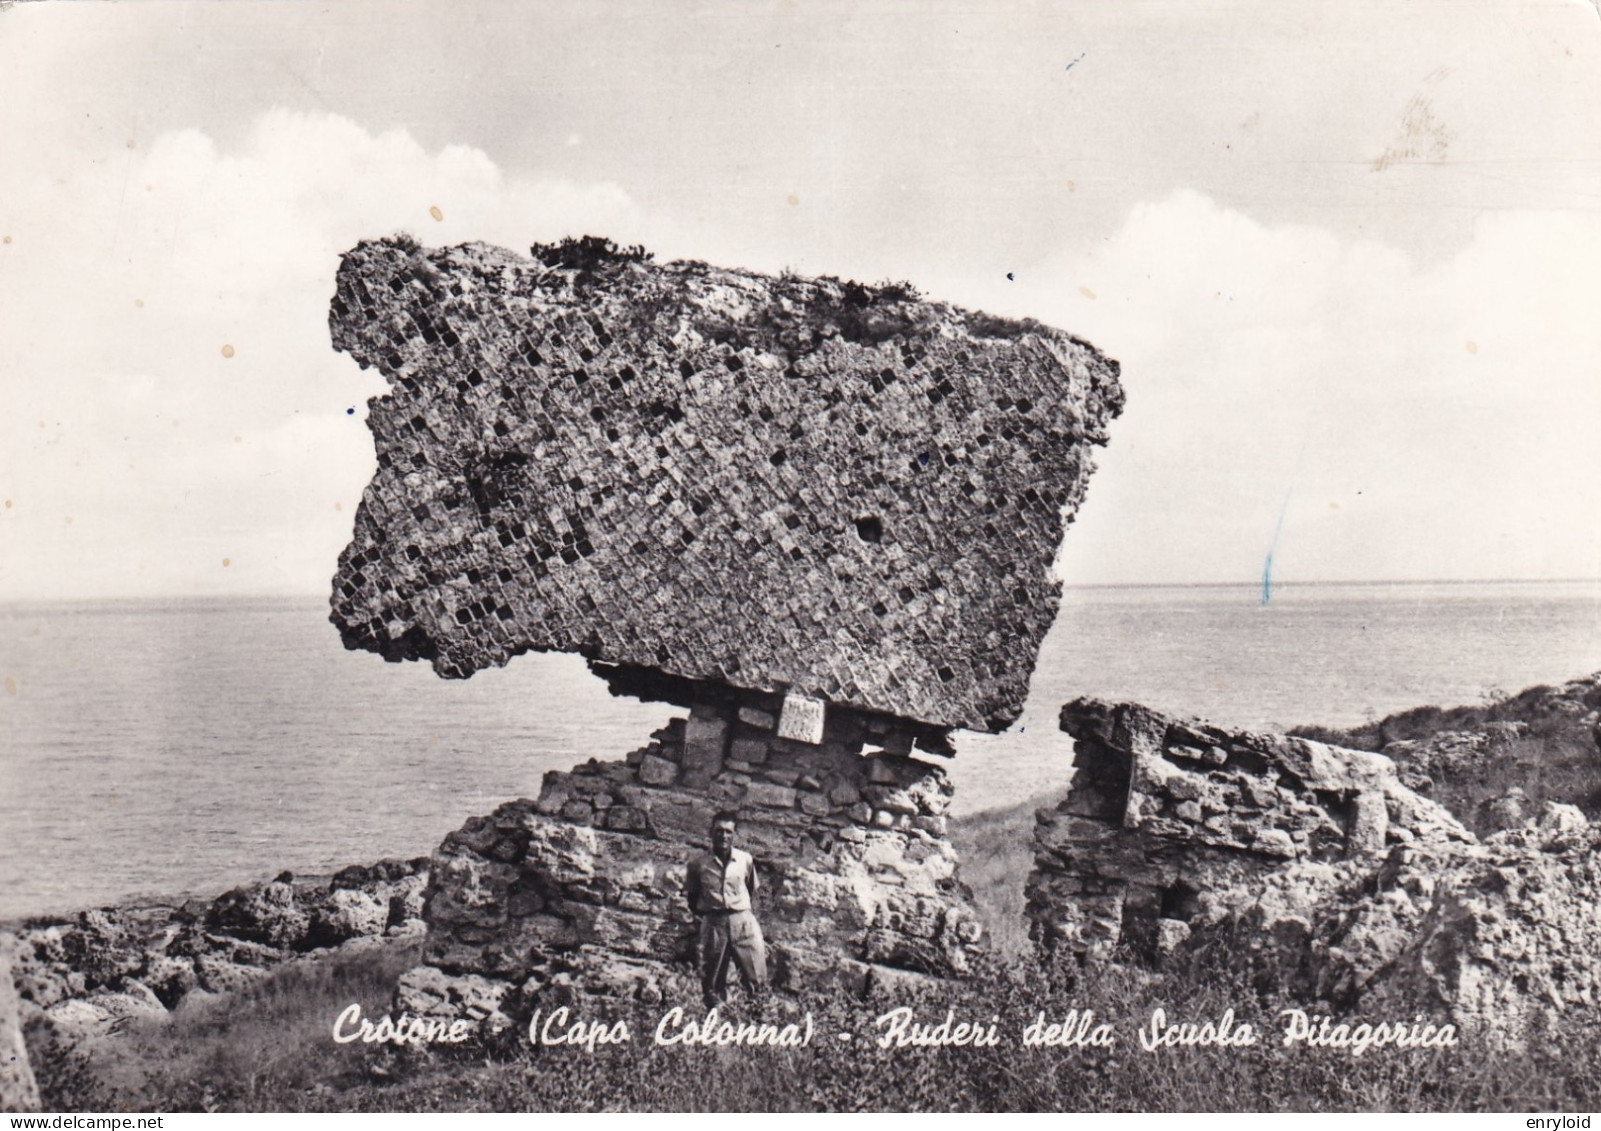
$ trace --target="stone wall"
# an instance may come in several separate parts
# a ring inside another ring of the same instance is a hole
[[[1075,739],[1075,774],[1070,794],[1056,809],[1038,814],[1035,865],[1025,889],[1032,936],[1049,949],[1063,946],[1085,956],[1109,956],[1121,945],[1149,958],[1183,944],[1195,925],[1217,921],[1254,893],[1275,889],[1286,899],[1308,904],[1342,877],[1342,861],[1379,859],[1395,845],[1473,841],[1449,813],[1400,785],[1393,763],[1379,755],[1281,735],[1226,731],[1205,724],[1171,719],[1141,706],[1080,699],[1063,707],[1060,727]]]
[[[378,462],[334,583],[332,618],[347,644],[397,659],[430,659],[440,675],[462,677],[531,649],[576,652],[591,660],[757,691],[788,690],[938,726],[1000,730],[1020,713],[1040,641],[1055,617],[1060,587],[1049,568],[1094,467],[1090,454],[1123,404],[1116,364],[1066,333],[917,300],[911,288],[771,277],[683,262],[660,265],[592,240],[528,257],[477,243],[436,251],[393,240],[361,244],[343,256],[329,318],[334,346],[385,375],[391,391],[368,405]]]
[[[906,756],[910,742],[845,709],[829,709],[821,744],[777,737],[775,713],[758,706],[701,703],[626,759],[547,774],[539,799],[512,802],[448,835],[432,862],[424,968],[403,978],[399,1004],[414,1014],[455,1013],[473,996],[507,1009],[554,985],[625,997],[655,998],[673,973],[689,974],[695,927],[683,896],[684,865],[706,846],[712,814],[727,808],[740,813],[739,844],[754,855],[761,883],[755,909],[767,937],[778,987],[865,989],[872,981],[920,974],[947,976],[963,974],[981,943],[982,929],[957,874],[956,855],[945,834],[951,786],[940,767]]]
[[[1567,1028],[1566,1011],[1590,1012],[1601,1000],[1601,830],[1572,805],[1546,801],[1532,813],[1501,813],[1509,827],[1479,841],[1439,805],[1403,786],[1389,758],[1295,737],[1239,732],[1168,718],[1141,706],[1082,699],[1063,707],[1061,725],[1076,741],[1076,770],[1071,793],[1056,810],[1039,812],[1026,909],[1038,944],[1084,957],[1160,961],[1199,942],[1222,942],[1225,955],[1320,1008],[1355,1010],[1371,1019],[1447,1019],[1493,1045],[1518,1046],[1545,1030]],[[1450,742],[1466,750],[1461,731]]]

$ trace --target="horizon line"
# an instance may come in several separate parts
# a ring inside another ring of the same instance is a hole
[[[310,591],[271,590],[230,593],[167,593],[14,597],[0,600],[0,608],[28,605],[62,605],[96,603],[130,603],[176,601],[211,602],[262,600],[295,601],[327,598],[327,594]],[[1588,577],[1528,578],[1508,577],[1486,578],[1362,579],[1275,580],[1273,590],[1348,587],[1406,587],[1439,586],[1601,584],[1601,576]],[[1222,581],[1063,582],[1062,591],[1182,589],[1260,589],[1260,580]]]

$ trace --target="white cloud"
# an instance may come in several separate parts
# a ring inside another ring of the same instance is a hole
[[[1259,574],[1287,494],[1289,503],[1275,557],[1275,575],[1286,579],[1601,576],[1601,338],[1593,312],[1601,306],[1601,217],[1578,213],[1497,212],[1481,215],[1470,246],[1448,261],[1423,268],[1382,244],[1343,242],[1314,227],[1266,227],[1190,192],[1134,207],[1118,234],[1090,254],[1062,257],[1033,298],[1051,295],[1051,314],[1121,360],[1129,399],[1078,527],[1065,545],[1063,568],[1074,580],[1251,580]]]
[[[1275,566],[1282,579],[1597,575],[1601,570],[1600,348],[1593,311],[1601,305],[1601,219],[1582,213],[1488,212],[1457,257],[1424,267],[1382,243],[1352,243],[1316,227],[1268,226],[1190,191],[1135,205],[1110,239],[1007,281],[977,286],[960,272],[917,280],[935,293],[1005,313],[1030,314],[1081,333],[1122,361],[1129,401],[1063,556],[1067,576],[1080,581],[1254,580],[1289,495]],[[0,305],[8,323],[0,347],[7,410],[0,417],[0,585],[11,596],[321,589],[373,466],[362,403],[382,386],[327,343],[326,308],[339,253],[359,239],[406,228],[431,245],[481,238],[508,246],[589,230],[671,251],[673,216],[644,217],[620,187],[510,175],[479,150],[454,145],[430,154],[402,129],[375,135],[338,116],[270,111],[232,148],[189,129],[77,156],[43,134],[18,140],[29,161],[0,166]]]
[[[620,188],[505,175],[483,152],[455,145],[430,154],[401,129],[374,136],[341,117],[272,111],[260,117],[241,146],[225,151],[201,133],[185,129],[87,156],[53,151],[50,137],[34,137],[29,163],[0,173],[6,243],[0,246],[0,305],[8,319],[0,356],[8,408],[0,425],[0,492],[12,505],[0,512],[0,587],[13,596],[316,589],[326,581],[373,463],[363,404],[382,384],[329,347],[326,312],[339,253],[358,240],[406,228],[431,245],[482,237],[514,247],[576,231],[629,231],[639,225],[635,208]]]

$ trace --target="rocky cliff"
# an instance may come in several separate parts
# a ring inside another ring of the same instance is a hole
[[[388,860],[345,868],[326,881],[298,881],[286,872],[273,881],[238,887],[210,901],[138,904],[87,910],[65,920],[28,920],[11,933],[0,934],[0,956],[8,958],[23,1017],[42,1021],[64,1041],[109,1034],[132,1017],[161,1018],[177,1008],[248,987],[282,964],[333,950],[420,939],[427,861]]]

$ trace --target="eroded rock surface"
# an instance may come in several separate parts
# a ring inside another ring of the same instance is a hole
[[[1038,814],[1036,868],[1027,888],[1032,932],[1048,946],[1064,945],[1086,955],[1108,955],[1121,944],[1149,953],[1160,939],[1180,939],[1193,921],[1205,921],[1231,894],[1267,884],[1270,875],[1296,869],[1288,890],[1310,891],[1338,881],[1338,863],[1352,857],[1377,857],[1392,845],[1472,840],[1448,812],[1401,786],[1393,764],[1381,756],[1287,736],[1225,731],[1204,724],[1174,720],[1138,705],[1080,699],[1062,708],[1061,728],[1077,740],[1073,789],[1056,811]]]
[[[1056,613],[1060,588],[1049,567],[1094,466],[1090,455],[1123,405],[1116,364],[1063,332],[917,300],[911,288],[771,277],[683,262],[660,265],[589,239],[527,257],[478,243],[434,251],[395,239],[358,245],[343,257],[329,320],[334,346],[385,375],[391,390],[368,406],[378,461],[334,583],[332,618],[347,644],[395,659],[430,659],[440,675],[462,677],[531,649],[580,653],[592,661],[761,692],[787,690],[932,725],[997,731],[1020,713],[1040,642]]]
[[[1574,806],[1547,802],[1531,815],[1520,790],[1496,810],[1506,829],[1480,842],[1442,807],[1406,788],[1389,758],[1297,737],[1239,732],[1166,717],[1138,705],[1084,699],[1063,707],[1061,727],[1076,739],[1076,771],[1071,793],[1057,809],[1038,814],[1035,867],[1026,887],[1031,930],[1040,945],[1092,958],[1130,957],[1150,961],[1204,940],[1223,939],[1245,961],[1268,964],[1295,994],[1337,1008],[1427,1010],[1496,1043],[1517,1044],[1532,1022],[1571,1006],[1595,1006],[1601,993],[1601,832]]]
[[[21,1011],[8,960],[15,949],[15,939],[9,936],[0,936],[0,1109],[9,1112],[34,1112],[40,1110],[40,1096],[23,1036]]]
[[[1384,994],[1403,1002],[1422,1002],[1443,1007],[1469,1027],[1517,1035],[1543,1014],[1558,1016],[1571,1007],[1601,1005],[1601,831],[1573,806],[1549,803],[1524,825],[1489,836],[1478,850],[1459,854],[1437,872],[1406,862],[1395,881],[1404,885],[1409,877],[1433,895],[1381,987]]]
[[[160,1020],[185,1003],[248,989],[277,967],[298,957],[379,940],[420,939],[427,861],[389,860],[346,868],[325,882],[296,881],[287,873],[270,882],[241,886],[209,902],[193,900],[181,905],[143,904],[87,910],[63,921],[30,920],[7,939],[12,978],[24,1017],[42,1016],[58,1039],[71,1043],[112,1033],[135,1017]]]

